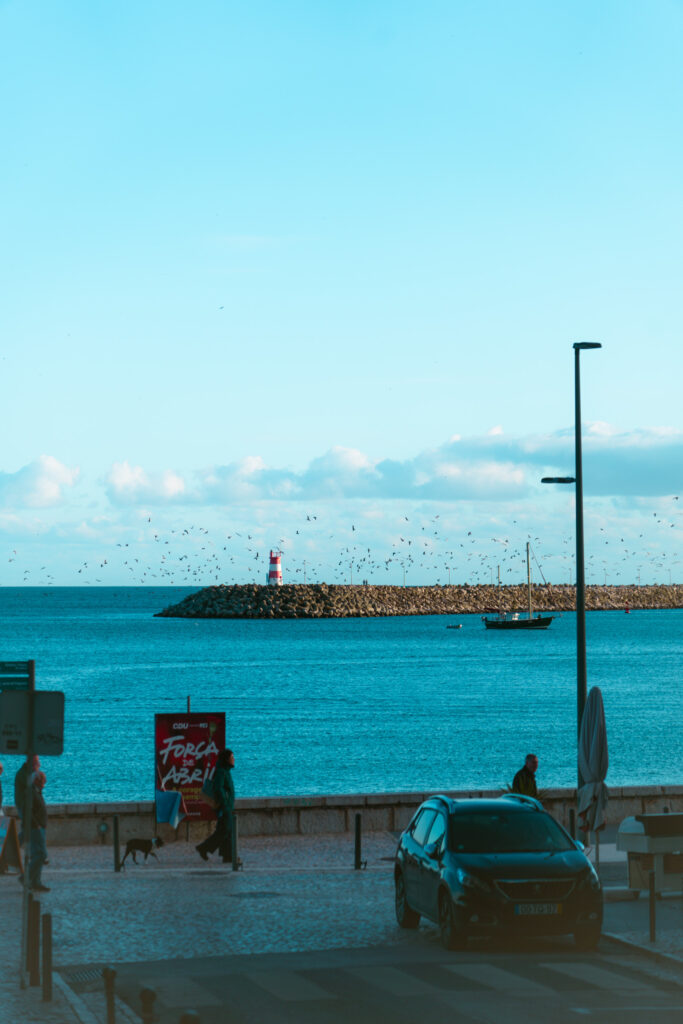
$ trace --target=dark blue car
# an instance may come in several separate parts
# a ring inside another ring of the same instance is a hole
[[[527,935],[571,933],[580,949],[596,948],[602,928],[602,892],[599,878],[579,845],[533,798],[510,794],[496,799],[459,800],[435,795],[420,806],[399,841],[394,870],[396,915],[401,928],[417,928],[421,915],[438,924],[444,946],[449,949],[464,949],[469,936],[508,931]]]

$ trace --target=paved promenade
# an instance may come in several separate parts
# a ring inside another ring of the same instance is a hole
[[[0,1024],[74,1024],[101,1024],[106,1020],[100,968],[110,963],[117,968],[117,991],[139,1010],[138,989],[145,983],[158,991],[157,1009],[166,1012],[162,1019],[177,1022],[184,1007],[205,1008],[201,1021],[216,1020],[215,958],[224,958],[221,975],[239,970],[244,976],[248,960],[267,989],[266,972],[275,986],[306,985],[277,958],[307,957],[308,969],[330,970],[341,962],[360,979],[365,965],[383,964],[390,973],[398,961],[434,963],[426,971],[443,969],[436,928],[424,924],[417,933],[401,932],[394,921],[392,867],[396,838],[387,832],[364,835],[362,853],[368,869],[355,872],[353,836],[299,836],[247,839],[240,846],[245,869],[236,873],[218,862],[203,863],[190,843],[164,845],[158,859],[136,865],[129,859],[123,872],[114,873],[112,847],[52,848],[43,881],[52,888],[42,899],[43,910],[52,912],[56,979],[54,1002],[42,1005],[39,989],[18,990],[18,956],[21,889],[13,875],[0,876],[0,957],[4,968],[0,977]],[[606,889],[605,932],[683,962],[683,911],[680,897],[658,900],[658,941],[649,943],[647,897],[634,900],[625,892],[626,860],[608,843],[601,845],[601,872]],[[541,946],[540,956],[574,957],[572,940],[554,940]],[[601,951],[629,951],[629,947],[603,939]],[[117,1021],[137,1020],[123,1002],[117,1010]],[[480,961],[487,947],[476,944]],[[192,980],[187,974],[188,961],[192,961]],[[673,959],[667,970],[678,969]]]

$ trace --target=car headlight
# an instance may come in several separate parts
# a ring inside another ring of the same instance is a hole
[[[456,872],[457,881],[464,889],[472,891],[489,892],[491,891],[489,884],[478,877],[467,872],[459,867]]]
[[[600,879],[593,866],[589,864],[588,868],[585,873],[582,880],[583,885],[595,892],[600,891],[601,887]]]

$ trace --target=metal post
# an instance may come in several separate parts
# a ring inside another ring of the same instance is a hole
[[[583,514],[582,445],[580,384],[580,348],[575,345],[575,464],[576,492],[575,496],[576,514],[576,571],[577,575],[576,596],[577,640],[577,739],[580,732],[582,719],[585,708],[587,693],[586,636],[585,609],[584,529]],[[579,771],[578,776],[579,789],[584,784]]]
[[[576,823],[575,812],[574,808],[569,808],[569,831],[572,839],[576,839]]]
[[[114,868],[115,872],[120,872],[121,868],[120,853],[119,824],[119,815],[113,815],[113,842]]]
[[[28,954],[29,985],[33,987],[40,986],[40,901],[34,899],[31,904],[29,917],[28,938],[29,941]]]
[[[110,967],[105,967],[102,972],[105,990],[106,1012],[107,1016],[106,1018],[107,1024],[115,1024],[115,985],[116,971]]]
[[[32,918],[32,907],[34,900],[33,895],[29,890],[27,904],[28,908],[27,925],[27,937],[30,941],[27,941],[26,948],[21,950],[23,959],[22,966],[24,971],[28,972],[30,968],[30,951],[31,947],[29,931]]]
[[[27,987],[27,964],[29,952],[29,917],[30,881],[29,872],[30,850],[30,840],[32,828],[33,787],[30,783],[34,744],[35,664],[35,660],[28,660],[28,731],[26,757],[27,767],[25,798],[22,810],[22,831],[23,835],[24,873],[22,911],[22,928],[20,970],[20,985],[22,989]]]
[[[238,821],[237,816],[233,811],[232,816],[231,843],[232,871],[238,871],[240,866],[238,855]]]
[[[52,915],[46,912],[42,917],[42,997],[43,1001],[48,1002],[52,1001]]]
[[[656,940],[656,898],[655,871],[651,870],[648,877],[649,885],[649,932],[650,942],[654,943]]]
[[[595,843],[595,869],[599,877],[600,871],[600,837],[599,832],[595,831],[594,833]]]
[[[190,836],[190,820],[188,816],[186,819],[186,842],[189,842]],[[191,696],[187,694],[187,710],[188,716],[191,712]],[[155,813],[155,836],[157,833],[157,826],[158,824],[156,812]]]
[[[359,871],[361,868],[361,813],[355,813],[355,846],[354,869]]]
[[[143,988],[140,992],[140,996],[142,1007],[141,1019],[144,1024],[153,1024],[154,1016],[154,1004],[156,997],[156,991],[150,988]]]

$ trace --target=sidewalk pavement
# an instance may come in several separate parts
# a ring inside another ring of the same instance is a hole
[[[114,872],[112,847],[50,847],[50,865],[44,869],[43,880],[52,890],[41,898],[42,911],[53,915],[55,986],[55,1000],[49,1004],[40,1003],[40,989],[19,990],[18,977],[21,889],[13,875],[0,876],[0,904],[3,926],[0,930],[0,1024],[73,1024],[74,1019],[97,1024],[103,1019],[101,968],[108,964],[161,961],[239,954],[289,953],[389,946],[410,946],[415,936],[399,930],[394,920],[392,868],[397,836],[385,832],[364,834],[362,854],[367,870],[354,871],[354,839],[349,834],[247,838],[239,846],[244,869],[237,872],[219,862],[202,862],[191,843],[179,842],[165,845],[154,859],[134,865],[129,857],[123,872]],[[626,858],[610,841],[600,846],[600,871],[605,889],[604,934],[642,950],[683,962],[683,903],[680,894],[657,900],[657,939],[649,942],[648,898],[644,893],[638,900],[626,889]],[[98,997],[89,1007],[87,995],[75,998],[82,1016],[75,1016],[68,981],[75,967],[91,976]]]

